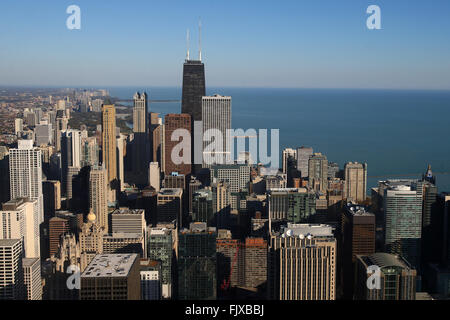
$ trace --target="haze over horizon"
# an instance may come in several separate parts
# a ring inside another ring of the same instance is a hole
[[[401,0],[394,3],[384,0],[335,2],[330,0],[312,1],[284,1],[280,4],[269,1],[231,1],[223,2],[197,1],[193,4],[182,1],[130,1],[125,5],[118,1],[107,4],[83,0],[75,1],[21,1],[1,1],[0,6],[0,29],[7,31],[0,34],[0,86],[65,87],[181,87],[182,66],[186,53],[186,28],[191,30],[191,58],[197,58],[198,20],[200,16],[203,25],[202,38],[203,56],[206,68],[206,82],[208,87],[226,87],[332,89],[399,89],[450,90],[450,18],[450,2],[443,0],[430,2]],[[366,26],[367,7],[373,3],[381,7],[382,30],[368,30]],[[67,30],[66,25],[66,8],[74,3],[81,8],[81,30]]]

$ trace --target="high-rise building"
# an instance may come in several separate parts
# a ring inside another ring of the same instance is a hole
[[[162,293],[161,291],[162,298],[167,299],[171,298],[173,290],[172,287],[173,249],[173,234],[172,230],[166,228],[158,227],[148,228],[148,259],[152,260],[161,261],[161,273]]]
[[[282,171],[284,174],[288,174],[289,159],[297,160],[297,152],[295,149],[289,148],[287,148],[283,150],[282,155]]]
[[[212,193],[212,207],[213,213],[216,219],[216,225],[218,229],[225,228],[225,229],[230,227],[231,199],[231,193],[229,183],[225,181],[220,181],[212,183],[211,187]]]
[[[140,267],[139,256],[136,254],[99,254],[94,258],[81,275],[80,300],[140,300],[141,296],[140,285]]]
[[[61,239],[61,236],[68,232],[69,232],[69,220],[58,217],[54,217],[49,220],[49,251],[50,257],[57,253],[58,251]]]
[[[200,189],[195,192],[193,196],[192,215],[192,222],[205,222],[209,226],[216,226],[216,221],[213,209],[212,192],[207,189]]]
[[[71,182],[67,180],[68,176],[69,167],[81,168],[81,132],[78,130],[74,130],[65,130],[61,131],[61,146],[62,180],[63,194],[67,193],[68,184]]]
[[[189,230],[185,229],[181,230],[179,234],[178,261],[178,298],[181,300],[215,300],[217,284],[216,281],[217,268],[216,259],[216,240],[217,234],[215,228],[208,228],[205,223],[191,223]]]
[[[127,144],[126,140],[126,136],[120,133],[116,140],[117,146],[117,171],[118,179],[117,183],[118,185],[117,187],[121,192],[124,191],[125,173],[125,160],[124,160],[126,153],[126,144]],[[143,177],[145,178],[140,178],[141,185],[146,185],[148,182],[148,177]],[[143,171],[142,170],[141,175],[143,174],[145,175],[147,171],[147,169]]]
[[[305,147],[303,146],[297,149],[297,168],[300,172],[301,174],[301,178],[303,178],[308,177],[309,173],[309,159],[312,154],[313,156],[313,148],[309,147]]]
[[[148,184],[147,176],[148,177],[147,172],[149,168],[150,158],[149,124],[148,113],[148,98],[145,92],[142,93],[136,92],[133,98],[134,102],[133,113],[133,133],[134,137],[132,143],[132,148],[133,152],[132,157],[132,163],[133,179],[137,184],[144,185]]]
[[[162,296],[161,268],[161,263],[160,261],[145,259],[141,259],[140,262],[141,291],[141,300],[161,300]]]
[[[23,277],[22,260],[23,256],[22,243],[21,239],[0,239],[0,270],[2,270],[0,273],[0,300],[20,300],[24,298],[23,295],[24,286]]]
[[[160,172],[159,163],[157,162],[151,162],[149,165],[149,182],[150,186],[154,188],[157,193],[160,189],[160,178],[161,174]]]
[[[21,118],[16,118],[15,121],[15,133],[16,135],[20,134],[23,130],[23,119]]]
[[[95,167],[90,171],[89,188],[89,199],[90,207],[92,211],[95,215],[99,226],[103,227],[108,231],[108,216],[107,187],[107,171],[103,168],[99,167]]]
[[[25,300],[42,300],[42,293],[41,270],[41,264],[40,260],[37,256],[36,258],[26,258],[22,259],[23,275],[25,294]]]
[[[366,200],[367,178],[367,164],[349,162],[345,164],[344,170],[345,172],[345,194],[348,201],[353,201],[358,203],[362,202]]]
[[[60,181],[54,180],[43,181],[43,188],[44,208],[44,212],[46,219],[44,220],[48,220],[49,218],[54,216],[56,211],[61,209],[61,186]]]
[[[171,174],[165,175],[163,182],[163,187],[166,188],[179,188],[184,190],[186,186],[186,179],[185,175],[177,173],[178,172],[172,172]]]
[[[312,217],[316,214],[316,195],[310,192],[305,188],[287,188],[283,189],[272,189],[267,193],[267,197],[269,221],[269,230],[278,229],[279,226],[284,225],[288,222],[293,223],[301,223],[310,222]]]
[[[202,97],[206,95],[205,78],[205,74],[204,65],[201,60],[201,56],[198,60],[191,60],[187,56],[183,69],[182,101],[182,113],[188,114],[192,117],[192,121],[202,121]]]
[[[111,233],[137,233],[142,235],[146,235],[146,228],[147,226],[143,209],[135,209],[121,208],[115,210],[110,214],[111,224]]]
[[[383,195],[384,223],[385,245],[387,252],[400,255],[404,258],[415,268],[419,268],[421,253],[422,208],[423,194],[423,189],[422,182],[415,180],[389,180],[379,182],[380,189],[384,191]]]
[[[103,167],[106,168],[107,174],[107,183],[111,190],[108,190],[108,202],[115,202],[115,191],[117,188],[117,170],[116,147],[116,114],[114,105],[102,105],[102,159]]]
[[[231,162],[231,157],[230,148],[232,148],[232,142],[230,133],[231,125],[231,97],[218,95],[217,94],[212,96],[206,96],[202,97],[202,103],[203,147],[203,167],[208,168],[212,165],[217,164],[225,164]],[[205,149],[213,140],[218,149],[210,150],[206,151]],[[221,139],[217,141],[216,133],[211,131],[215,129],[221,134]]]
[[[161,147],[162,143],[163,134],[163,130],[162,119],[155,113],[150,112],[150,127],[151,153],[152,151],[151,158],[151,162],[157,162],[162,164],[162,155],[163,151]]]
[[[354,279],[356,259],[357,255],[363,255],[367,256],[375,253],[375,230],[376,226],[375,221],[375,215],[369,212],[366,207],[355,205],[350,203],[345,206],[343,211],[340,232],[341,232],[340,251],[343,259],[339,265],[343,267],[342,276],[343,281],[342,283],[345,299],[353,299]]]
[[[26,198],[18,198],[4,203],[0,212],[0,239],[21,239],[24,252],[23,257],[32,258],[40,257],[40,227],[39,214],[37,200],[29,200]]]
[[[289,224],[278,232],[271,232],[268,257],[268,295],[269,299],[280,300],[335,300],[336,296],[336,240],[334,237],[331,226],[325,225]]]
[[[183,141],[183,144],[187,144],[191,146],[191,150],[173,150],[175,146],[179,145],[181,142],[181,138],[174,137],[172,142],[172,134],[177,130],[182,129],[188,131],[190,136],[192,132],[191,125],[191,118],[189,114],[182,113],[184,114],[168,114],[165,116],[164,131],[164,172],[167,176],[173,172],[177,172],[181,174],[187,175],[191,173],[192,155],[192,141]],[[175,159],[172,154],[173,152],[175,157],[179,157],[179,159]],[[189,161],[183,161],[186,157]],[[189,154],[184,154],[185,152]]]
[[[39,224],[44,221],[42,182],[42,161],[40,151],[33,147],[33,140],[18,140],[18,149],[10,149],[9,165],[10,169],[10,198],[13,199],[24,197],[26,197],[32,200],[37,200],[39,216]]]
[[[103,253],[106,254],[131,253],[137,253],[141,258],[146,258],[145,245],[145,235],[141,233],[114,233],[110,234],[105,234],[103,237]]]
[[[9,149],[5,146],[0,146],[0,203],[7,202],[10,198],[10,186],[9,165]]]
[[[315,153],[310,156],[308,166],[308,181],[309,187],[317,191],[324,193],[326,192],[328,175],[328,161],[325,155],[323,155],[320,153]]]
[[[38,146],[44,145],[48,145],[53,143],[52,124],[50,124],[46,122],[42,122],[36,126],[34,130],[35,134],[35,145]]]
[[[357,255],[357,268],[355,292],[355,298],[358,300],[415,300],[416,290],[416,279],[417,271],[404,259],[401,256],[380,252],[367,256]],[[375,285],[378,283],[374,282],[374,288],[370,288],[366,285],[370,280],[368,279],[375,270],[367,270],[373,266],[379,267],[380,277],[379,290]]]
[[[182,204],[183,190],[178,188],[172,189],[162,188],[157,196],[157,223],[170,223],[176,220],[178,228],[183,225],[182,210]]]

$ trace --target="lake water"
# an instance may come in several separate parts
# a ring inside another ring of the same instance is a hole
[[[280,152],[284,147],[312,146],[315,152],[320,152],[326,155],[329,161],[337,162],[341,167],[348,161],[366,162],[368,166],[368,187],[376,186],[378,180],[389,178],[416,178],[424,172],[428,164],[432,165],[433,171],[437,177],[437,184],[440,191],[450,191],[450,142],[446,139],[450,138],[450,91],[341,90],[315,89],[208,88],[207,95],[215,93],[232,96],[232,128],[280,129]],[[181,99],[181,88],[144,88],[152,100]],[[150,104],[150,111],[164,114],[181,112],[180,102],[172,102],[166,103],[156,102]],[[143,88],[109,88],[110,95],[124,99],[131,99],[135,91]]]

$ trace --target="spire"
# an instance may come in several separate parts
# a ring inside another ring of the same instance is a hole
[[[201,19],[199,19],[199,61],[203,60],[202,59],[202,48],[201,39],[202,41],[201,36],[201,27],[202,29]]]
[[[189,29],[187,29],[187,39],[186,37],[187,43],[187,50],[186,61],[190,60],[190,36]]]

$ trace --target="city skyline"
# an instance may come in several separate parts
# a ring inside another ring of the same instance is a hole
[[[202,21],[203,60],[207,68],[208,78],[207,86],[321,88],[450,89],[450,64],[448,60],[450,46],[445,40],[450,34],[450,24],[446,14],[450,9],[449,2],[399,1],[392,3],[385,1],[335,3],[331,1],[309,2],[286,1],[281,5],[265,2],[247,2],[239,5],[235,2],[215,3],[200,1],[187,5],[181,1],[143,3],[127,6],[112,4],[106,7],[101,4],[84,1],[76,1],[81,10],[81,30],[67,30],[65,23],[68,16],[65,9],[73,3],[64,1],[56,5],[50,1],[20,1],[20,3],[7,2],[0,4],[0,28],[10,31],[1,35],[4,45],[0,53],[0,85],[29,86],[157,86],[181,87],[179,64],[186,56],[186,28],[191,30],[191,59],[197,59],[198,39],[198,19]],[[381,30],[367,30],[367,6],[377,4],[381,9]]]

